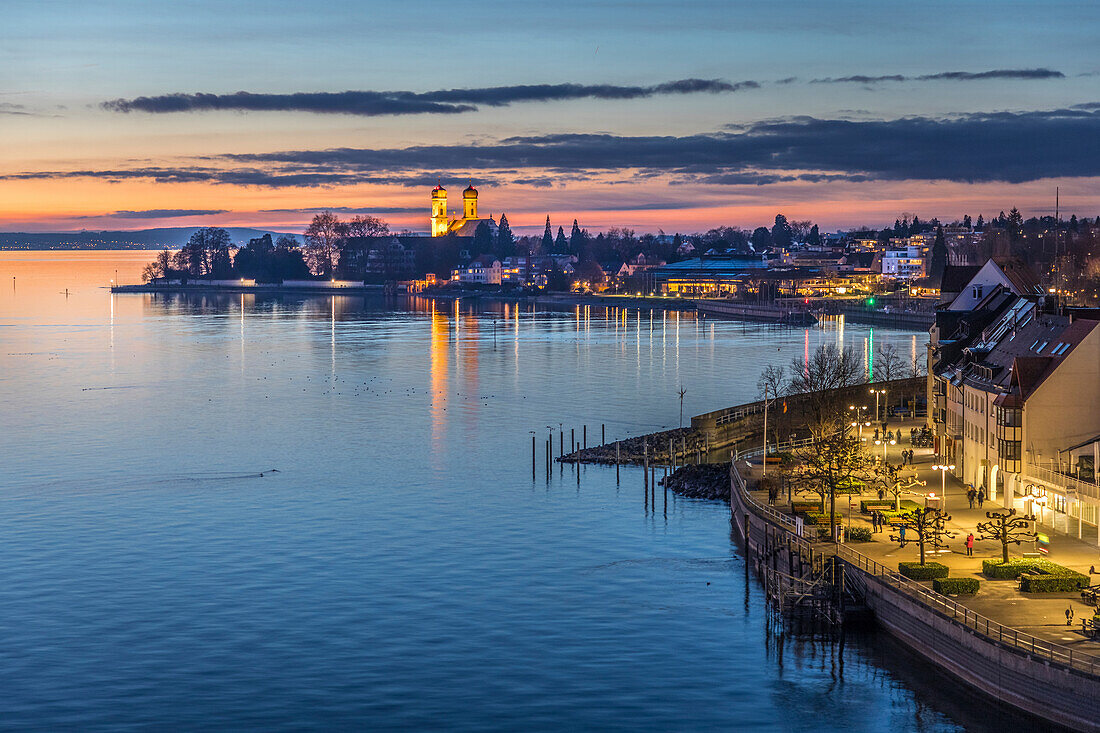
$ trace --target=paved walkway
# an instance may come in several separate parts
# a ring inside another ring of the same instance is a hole
[[[928,486],[916,489],[941,495],[941,484],[946,488],[946,511],[952,518],[947,524],[954,537],[947,540],[948,550],[927,554],[926,560],[935,560],[949,566],[951,577],[973,577],[981,580],[981,588],[976,595],[957,597],[957,601],[985,616],[1043,639],[1100,655],[1100,642],[1089,640],[1081,633],[1081,619],[1092,616],[1095,609],[1081,601],[1079,593],[1026,594],[1019,591],[1014,580],[990,580],[981,575],[982,559],[1001,558],[1001,544],[994,540],[976,540],[972,557],[966,556],[965,539],[970,531],[977,537],[976,523],[986,520],[985,511],[1003,509],[1003,496],[970,509],[964,485],[948,473],[944,483],[940,473],[930,468],[938,461],[930,448],[915,448],[913,472]],[[1041,528],[1050,538],[1049,560],[1088,575],[1093,565],[1100,571],[1100,548],[1094,543],[1054,531],[1050,526]],[[919,547],[912,540],[903,547],[889,539],[890,531],[874,534],[873,542],[851,543],[852,548],[888,567],[896,568],[898,562],[919,560]],[[849,521],[848,496],[837,496],[836,506],[847,526],[872,528],[870,518],[859,512],[859,499],[873,497],[870,491],[862,497],[853,496]],[[900,450],[910,449],[909,430],[920,422],[906,421],[889,425],[892,431],[902,430],[903,442],[887,448],[888,461],[895,464],[900,462]],[[1010,556],[1018,557],[1035,549],[1029,543],[1010,547]],[[1074,611],[1073,624],[1067,628],[1065,614],[1068,607]],[[924,495],[902,496],[924,504]],[[753,492],[757,499],[767,503],[765,492]],[[881,457],[881,447],[872,445],[875,457]],[[775,507],[781,510],[790,506],[781,500]],[[1093,574],[1092,583],[1100,583],[1100,574]],[[1094,531],[1087,528],[1086,535],[1095,538]],[[753,466],[753,475],[759,474],[759,466]]]

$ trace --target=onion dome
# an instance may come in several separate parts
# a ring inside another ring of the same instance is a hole
[[[477,198],[479,192],[470,184],[463,192],[463,198]]]
[[[441,186],[442,185],[438,185],[432,189],[432,196],[445,195],[447,190]]]

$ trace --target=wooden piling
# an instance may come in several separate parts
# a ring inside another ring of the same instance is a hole
[[[648,442],[643,442],[643,465],[644,471],[643,470],[644,487],[647,501],[648,503],[649,485],[649,467]]]
[[[606,435],[605,424],[601,423],[601,445],[606,445]]]
[[[536,477],[536,439],[533,434],[531,439],[532,461],[532,480],[534,481]]]
[[[616,475],[616,482],[618,486],[620,476],[620,442],[616,440],[615,449],[616,453],[615,457]]]
[[[582,426],[582,449],[587,449],[587,426],[586,424]]]

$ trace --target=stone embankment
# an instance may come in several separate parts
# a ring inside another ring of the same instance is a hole
[[[660,483],[675,493],[684,497],[722,501],[728,503],[730,499],[730,476],[728,463],[717,463],[715,464],[685,465],[677,469]]]
[[[671,440],[673,447],[673,459],[677,462],[682,462],[685,453],[693,457],[696,449],[703,449],[705,437],[690,428],[679,428],[623,439],[619,441],[582,449],[563,455],[559,460],[564,463],[586,463],[612,465],[616,463],[631,465],[639,465],[643,463],[648,452],[649,461],[660,464],[669,464],[669,445]]]

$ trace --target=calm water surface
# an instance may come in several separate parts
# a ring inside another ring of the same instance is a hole
[[[134,282],[151,253],[6,253],[0,255],[0,725],[9,728],[249,728],[514,729],[975,730],[1014,727],[878,633],[834,641],[791,632],[770,619],[733,541],[725,505],[671,497],[668,512],[646,513],[640,472],[592,467],[545,470],[541,452],[548,429],[588,427],[592,443],[605,423],[609,439],[677,424],[682,384],[685,416],[755,398],[755,380],[766,363],[784,364],[827,341],[867,351],[880,342],[896,342],[907,355],[921,347],[920,335],[840,324],[793,330],[637,310],[540,311],[527,307],[332,298],[110,296],[111,279]],[[539,461],[532,479],[531,432],[537,436]]]

